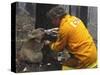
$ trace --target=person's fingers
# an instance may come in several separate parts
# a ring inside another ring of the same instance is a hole
[[[52,31],[52,32],[57,34],[59,32],[57,31]]]
[[[58,28],[53,28],[52,31],[58,31],[60,29]]]

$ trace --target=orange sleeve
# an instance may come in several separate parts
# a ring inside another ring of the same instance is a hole
[[[58,52],[58,51],[62,51],[63,49],[63,47],[64,49],[67,42],[67,39],[69,31],[68,27],[68,23],[64,23],[62,27],[61,25],[59,29],[58,37],[57,41],[51,44],[51,49]]]

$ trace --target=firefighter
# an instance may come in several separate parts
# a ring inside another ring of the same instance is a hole
[[[71,55],[71,57],[64,62],[62,66],[63,71],[64,70],[67,69],[71,69],[75,68],[73,69],[88,68],[92,68],[96,67],[97,54],[97,50],[94,42],[92,37],[89,33],[82,20],[74,16],[68,14],[64,8],[60,6],[57,6],[49,10],[49,12],[47,12],[47,15],[52,24],[57,26],[58,28],[59,26],[58,36],[56,41],[55,42],[51,42],[49,41],[45,43],[48,44],[50,46],[51,50],[56,51],[54,52],[59,52],[64,50],[65,47]]]

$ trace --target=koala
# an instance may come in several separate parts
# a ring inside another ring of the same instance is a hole
[[[24,55],[21,57],[25,59],[22,59],[33,63],[38,63],[42,61],[43,55],[41,51],[42,47],[43,49],[44,42],[43,44],[44,31],[43,33],[42,29],[37,29],[33,31],[31,37],[31,39],[27,40],[23,45],[21,51],[20,50],[21,55]]]
[[[29,39],[25,41],[21,49],[17,54],[18,54],[16,62],[23,65],[24,66],[26,65],[29,66],[29,63],[33,65],[41,63],[43,58],[43,54],[41,50],[42,49],[44,45],[44,41],[43,38],[45,37],[45,33],[43,29],[41,28],[39,28],[34,30],[33,29],[32,34],[28,35],[29,37]],[[22,68],[24,69],[26,67]]]

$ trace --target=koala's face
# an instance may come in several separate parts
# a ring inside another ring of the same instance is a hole
[[[37,34],[37,38],[41,38],[39,37],[43,38],[45,34],[45,33],[43,28],[39,28],[36,30]]]
[[[31,40],[32,38],[36,39],[41,40],[45,35],[44,29],[43,28],[39,28],[34,30],[33,30],[31,35],[30,36]]]

